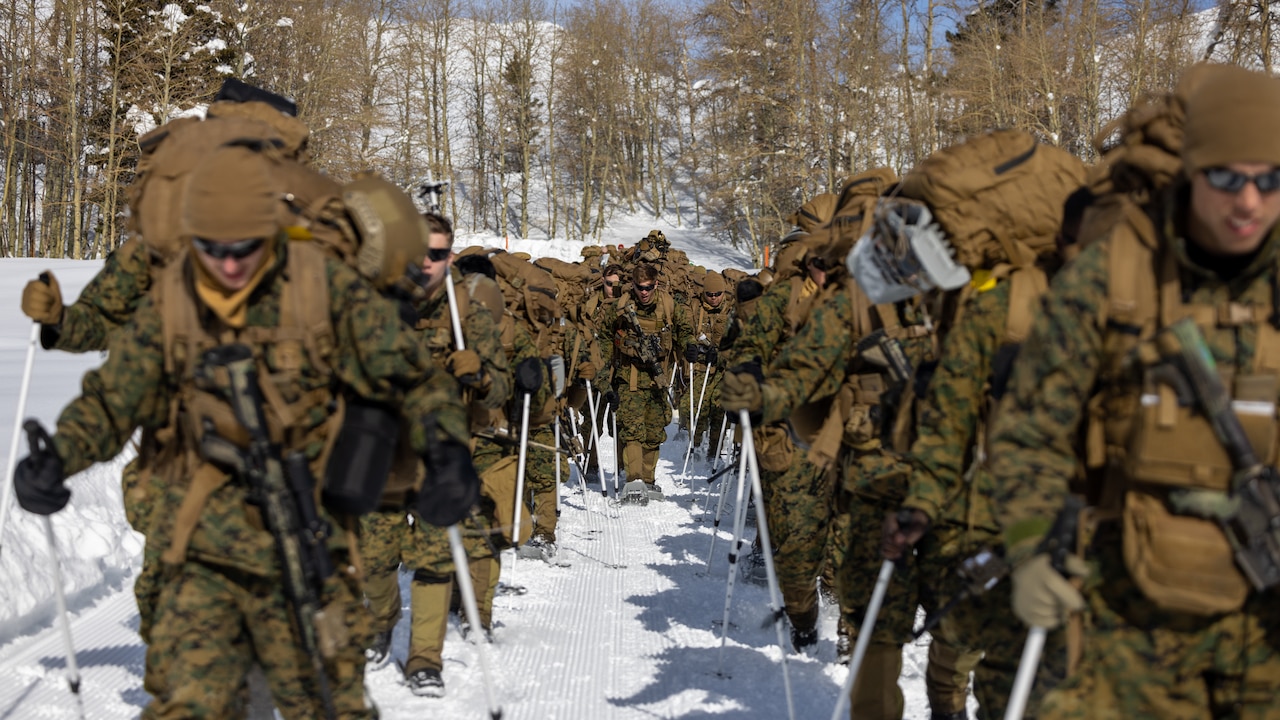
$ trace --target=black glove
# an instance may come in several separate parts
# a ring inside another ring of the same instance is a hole
[[[699,346],[691,344],[686,347],[684,354],[686,360],[691,363],[696,363],[698,360],[699,350]]]
[[[40,515],[51,515],[65,507],[71,494],[65,483],[62,461],[52,447],[50,437],[46,430],[36,420],[28,420],[22,425],[28,436],[31,453],[19,462],[15,470],[14,487],[19,504],[29,512]]]
[[[604,401],[606,406],[617,409],[619,402],[619,396],[617,392],[613,390],[609,390],[604,395]]]
[[[543,362],[537,358],[526,358],[516,366],[514,375],[515,385],[519,392],[531,394],[535,393],[543,382]]]
[[[712,347],[707,347],[705,355],[705,365],[715,365],[718,359],[718,352],[716,348]]]
[[[753,376],[758,384],[763,384],[764,380],[761,363],[758,358],[742,363],[728,370],[729,373],[747,373]]]
[[[414,508],[421,519],[434,526],[445,527],[455,524],[467,516],[471,508],[479,501],[481,483],[473,465],[469,448],[464,444],[451,439],[434,442],[423,458],[426,471],[423,486],[414,499]]]

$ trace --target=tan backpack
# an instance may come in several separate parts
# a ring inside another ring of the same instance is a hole
[[[1055,236],[1060,226],[1064,200],[1085,181],[1085,167],[1079,159],[1058,148],[1038,142],[1031,134],[1016,130],[1002,130],[981,135],[935,152],[904,176],[899,186],[901,196],[926,203],[955,249],[957,260],[970,269],[994,267],[1004,262],[1019,265],[1031,263],[1040,252],[1053,249]]]

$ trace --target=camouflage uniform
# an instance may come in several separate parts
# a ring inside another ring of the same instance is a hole
[[[620,398],[617,411],[618,441],[622,446],[622,461],[628,481],[641,480],[650,485],[655,484],[655,474],[660,446],[666,439],[666,427],[672,419],[667,389],[672,363],[682,355],[691,338],[691,329],[684,309],[660,288],[654,292],[650,305],[642,306],[632,297],[617,305],[606,305],[601,326],[611,340],[600,343],[606,364],[613,368],[613,388]],[[646,333],[641,324],[650,324],[658,328],[657,332]]]
[[[876,393],[880,398],[845,418],[845,438],[838,458],[844,495],[839,502],[849,507],[849,523],[845,544],[848,550],[837,571],[837,585],[846,622],[855,629],[861,625],[865,603],[882,565],[879,542],[886,515],[897,510],[905,496],[909,467],[900,455],[883,444],[892,439],[895,410],[883,393]],[[772,363],[762,389],[764,423],[776,422],[788,417],[800,405],[836,395],[847,382],[857,386],[868,376],[883,375],[883,370],[866,361],[856,349],[857,308],[846,283],[814,310],[811,318]],[[926,580],[945,576],[950,563],[939,558],[953,539],[936,532],[918,546],[915,558],[898,566],[879,614],[870,646],[852,695],[851,718],[901,718],[904,702],[897,680],[901,672],[901,646],[910,639],[918,605],[931,612],[946,600]],[[919,299],[886,307],[879,316],[903,327],[902,350],[915,369],[932,360],[933,340],[924,330],[924,300]],[[930,652],[931,664],[953,663],[960,652],[947,650],[945,638],[935,637]],[[926,677],[931,683],[968,674],[959,667],[933,671]],[[928,687],[931,698],[951,697],[955,687]],[[908,402],[912,387],[902,388],[901,402]]]
[[[718,361],[710,366],[710,376],[707,375],[708,364],[700,362],[693,363],[692,386],[680,410],[682,419],[697,416],[697,426],[692,429],[691,442],[695,448],[701,446],[702,438],[709,432],[718,433],[725,412],[713,401],[718,397],[723,365]],[[732,304],[726,299],[718,307],[711,307],[703,300],[695,310],[693,316],[695,320],[692,331],[693,343],[717,351],[734,315]],[[707,456],[714,457],[718,450],[719,437],[711,437]]]
[[[812,631],[816,627],[819,611],[816,580],[826,564],[833,569],[844,554],[840,541],[848,536],[832,534],[836,511],[834,470],[821,468],[808,461],[803,450],[795,447],[785,422],[762,424],[754,432],[766,502],[766,509],[777,575],[786,610],[793,627],[800,632]],[[794,320],[808,315],[823,293],[814,281],[807,278],[793,277],[773,284],[754,302],[750,311],[739,318],[743,328],[740,336],[726,353],[724,362],[727,367],[750,361],[760,362],[768,373],[776,356],[797,329]],[[787,314],[794,295],[802,302],[802,311]]]
[[[167,566],[148,650],[148,667],[163,669],[163,686],[143,716],[229,716],[236,712],[241,683],[253,661],[263,665],[277,707],[287,717],[311,717],[321,715],[311,666],[296,637],[290,603],[285,596],[274,539],[261,528],[258,511],[248,504],[244,484],[224,481],[209,495],[186,547],[185,559]],[[419,419],[434,414],[438,431],[417,423],[410,434],[414,450],[423,454],[441,431],[453,439],[465,439],[465,419],[452,378],[429,370],[430,361],[401,329],[397,311],[345,265],[324,259],[335,345],[328,361],[330,372],[319,374],[304,355],[302,374],[328,388],[335,378],[353,394],[375,401],[402,405],[405,416]],[[162,309],[148,299],[137,309],[130,332],[113,335],[106,364],[86,374],[83,393],[62,412],[53,444],[68,476],[117,454],[137,427],[159,429],[172,419],[173,389],[185,381],[166,369]],[[360,605],[356,573],[347,557],[346,537],[339,532],[330,541],[331,558],[340,572],[327,581],[321,602],[343,619],[351,638],[326,665],[336,709],[342,717],[368,716],[363,689],[363,647],[370,635],[369,615]],[[147,530],[149,541],[173,539],[178,508],[184,504],[195,468],[172,473]],[[247,311],[247,328],[273,328],[279,323],[283,262],[292,248],[281,248],[276,266],[268,272]],[[323,448],[313,440],[301,448],[314,463]],[[328,418],[319,414],[299,419],[307,427],[319,428]],[[258,357],[274,372],[280,356],[269,350]]]
[[[975,451],[985,439],[981,432],[987,419],[992,385],[1004,381],[994,378],[995,356],[1005,340],[1010,298],[1010,281],[1002,279],[989,290],[980,290],[965,305],[959,322],[949,331],[938,366],[921,403],[916,436],[909,458],[912,468],[904,507],[921,510],[928,516],[932,533],[940,533],[955,545],[944,549],[945,557],[959,559],[999,545],[998,531],[988,495],[977,491],[979,483],[967,473],[981,473]],[[982,717],[1002,718],[1025,640],[1024,629],[1007,621],[1011,585],[1006,579],[982,596],[966,598],[944,618],[936,630],[958,648],[986,653],[974,671]],[[1065,675],[1066,652],[1061,631],[1050,635],[1027,716],[1034,718],[1040,695]],[[964,709],[966,698],[962,692],[947,698],[930,698],[933,710],[958,711]],[[945,588],[953,585],[954,567],[938,583]],[[957,690],[964,690],[965,682],[953,684]]]
[[[366,566],[365,592],[379,632],[389,633],[400,620],[402,602],[397,571],[401,564],[414,572],[411,588],[411,627],[408,657],[403,667],[407,676],[423,668],[442,669],[443,638],[447,622],[451,584],[455,570],[446,528],[434,527],[401,510],[370,513],[361,518],[361,550]],[[472,398],[473,413],[501,407],[510,396],[511,378],[498,329],[488,308],[459,288],[460,314],[466,347],[479,355],[488,387],[482,396],[477,392]],[[431,297],[419,302],[415,308],[419,318],[416,325],[422,345],[440,367],[455,347],[446,293],[443,286]],[[479,594],[492,582],[496,585],[496,560],[486,539],[493,521],[491,504],[481,501],[481,512],[465,525],[464,539],[473,584]],[[482,621],[488,627],[490,606],[481,595]]]
[[[1241,608],[1209,615],[1163,609],[1140,589],[1121,551],[1132,540],[1113,517],[1142,497],[1162,498],[1169,490],[1144,484],[1132,475],[1147,469],[1141,465],[1127,466],[1118,448],[1120,423],[1131,422],[1137,440],[1144,391],[1142,341],[1153,327],[1124,317],[1125,306],[1111,299],[1109,284],[1124,292],[1149,272],[1162,290],[1145,299],[1157,307],[1156,327],[1193,311],[1214,361],[1229,373],[1277,373],[1276,360],[1263,351],[1263,339],[1274,336],[1272,309],[1280,276],[1280,232],[1274,227],[1255,256],[1229,282],[1189,258],[1183,223],[1189,204],[1184,187],[1166,197],[1153,218],[1152,236],[1127,241],[1150,247],[1151,259],[1113,267],[1108,259],[1119,239],[1114,233],[1090,245],[1058,275],[1023,346],[992,434],[991,458],[996,514],[1010,558],[1016,561],[1033,553],[1066,499],[1078,465],[1077,438],[1106,436],[1106,449],[1089,444],[1090,500],[1099,504],[1102,520],[1085,552],[1093,570],[1083,589],[1091,621],[1080,668],[1043,699],[1040,718],[1217,717],[1280,718],[1275,698],[1280,688],[1280,614],[1272,594],[1248,589]],[[1161,521],[1175,524],[1174,541],[1187,541],[1186,531],[1204,532],[1201,519],[1170,514]],[[1226,314],[1202,311],[1228,307],[1256,309],[1255,319],[1233,325]],[[1175,558],[1203,570],[1202,545],[1183,550]],[[1234,569],[1228,545],[1220,538],[1224,553],[1218,573]],[[1200,455],[1207,455],[1217,439],[1204,430]],[[1171,534],[1164,526],[1150,535],[1154,541]],[[1112,278],[1117,269],[1133,277]]]

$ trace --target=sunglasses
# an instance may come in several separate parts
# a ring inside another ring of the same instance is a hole
[[[621,285],[621,281],[610,282],[605,280],[604,285],[608,287],[613,288],[617,287]]]
[[[452,251],[451,248],[428,248],[426,255],[432,262],[441,262],[447,260]]]
[[[1249,175],[1226,168],[1219,167],[1204,169],[1203,174],[1208,185],[1216,190],[1229,193],[1239,193],[1248,183],[1253,183],[1259,192],[1265,194],[1280,190],[1280,168],[1274,168],[1266,172],[1255,175]]]
[[[223,243],[193,236],[192,243],[196,250],[216,260],[223,260],[230,258],[242,260],[261,249],[266,242],[266,238],[253,238],[230,243]]]
[[[652,292],[657,285],[652,284],[647,285],[636,285],[635,289],[640,292],[646,292],[644,293]]]
[[[826,258],[822,256],[815,256],[808,259],[808,264],[818,270],[825,271],[830,269]]]
[[[722,296],[724,292],[706,292],[705,295],[708,299],[717,298]]]

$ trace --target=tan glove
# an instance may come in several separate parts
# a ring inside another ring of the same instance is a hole
[[[1012,569],[1012,604],[1015,615],[1029,626],[1053,629],[1065,622],[1071,613],[1082,611],[1085,607],[1085,600],[1075,584],[1051,565],[1050,555],[1041,553]],[[1084,577],[1089,572],[1086,563],[1078,556],[1068,555],[1064,563],[1064,571],[1074,577]]]
[[[579,378],[585,381],[592,381],[596,379],[598,372],[594,364],[588,361],[580,363],[577,368],[577,374]]]
[[[36,322],[46,325],[57,325],[61,323],[64,308],[60,288],[56,279],[51,272],[47,272],[43,274],[48,280],[47,284],[43,279],[31,280],[25,287],[22,294],[21,305],[22,312]]]
[[[451,374],[460,379],[470,376],[474,376],[480,373],[482,365],[478,355],[474,350],[467,349],[454,352],[447,357],[446,368]]]
[[[728,412],[736,412],[745,409],[749,412],[758,412],[762,407],[763,399],[760,385],[751,373],[726,373],[723,382],[720,395],[720,405]]]

